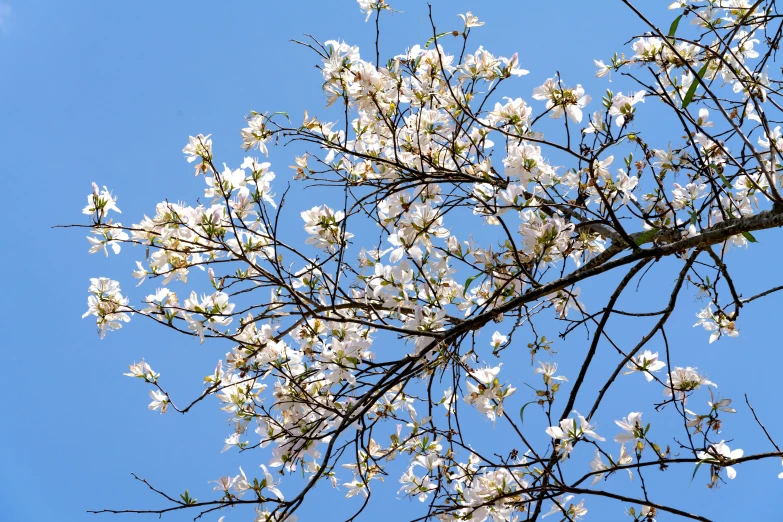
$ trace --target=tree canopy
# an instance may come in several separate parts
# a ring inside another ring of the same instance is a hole
[[[397,484],[396,496],[421,501],[416,520],[533,521],[547,516],[572,521],[625,512],[629,520],[650,522],[664,516],[708,520],[672,504],[664,493],[695,479],[713,489],[736,476],[746,461],[783,459],[783,453],[747,399],[759,440],[730,439],[735,400],[720,394],[708,371],[731,361],[700,357],[677,343],[676,315],[693,317],[706,342],[730,342],[759,301],[783,288],[759,272],[765,290],[747,295],[734,282],[727,254],[753,255],[754,233],[783,226],[780,66],[776,62],[783,26],[775,0],[683,0],[670,4],[671,26],[659,29],[629,0],[621,0],[647,27],[646,34],[627,34],[629,47],[594,63],[609,90],[590,94],[562,70],[532,85],[520,55],[496,56],[474,42],[485,24],[470,12],[460,15],[459,28],[443,32],[432,20],[432,37],[388,58],[380,54],[383,20],[394,8],[383,0],[358,0],[377,44],[365,52],[343,41],[298,40],[316,56],[327,108],[305,112],[303,120],[273,108],[248,114],[240,139],[248,156],[232,167],[215,155],[211,134],[190,135],[182,153],[207,187],[184,194],[198,203],[163,201],[135,223],[120,223],[119,196],[94,183],[85,208],[91,253],[122,254],[133,244],[137,268],[125,283],[159,287],[137,302],[124,295],[120,281],[101,276],[90,281],[87,316],[94,318],[101,337],[135,320],[151,321],[215,348],[218,364],[205,370],[203,393],[191,398],[174,397],[147,361],[134,362],[126,375],[147,383],[151,410],[169,414],[217,404],[231,420],[223,451],[243,451],[252,465],[215,480],[211,499],[164,491],[138,478],[169,503],[161,509],[107,509],[102,511],[163,514],[188,509],[197,516],[239,506],[233,517],[259,521],[291,521],[316,485],[331,483],[359,517],[383,482]],[[291,158],[291,176],[277,175],[265,157],[270,146],[288,146],[304,152]],[[323,202],[311,208],[302,205],[302,187],[314,188]],[[642,310],[624,300],[636,288],[649,293]],[[621,393],[626,410],[605,409],[605,397]],[[668,134],[645,132],[653,120],[668,121]],[[561,351],[559,343],[581,335],[581,349]],[[283,231],[300,219],[301,237]],[[496,429],[506,433],[502,447],[492,442]]]

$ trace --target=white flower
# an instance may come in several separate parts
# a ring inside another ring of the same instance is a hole
[[[573,411],[577,415],[577,419],[567,418],[560,421],[559,425],[546,428],[546,433],[556,440],[561,441],[557,444],[556,449],[561,456],[561,460],[564,460],[573,449],[573,444],[584,435],[600,441],[606,440],[593,431],[595,427],[589,424],[586,419],[577,412]]]
[[[709,115],[709,110],[706,108],[700,108],[698,115],[697,124],[703,128],[708,127],[713,127],[715,123],[708,121]]]
[[[684,187],[677,183],[674,183],[672,191],[674,198],[672,204],[676,211],[688,207],[692,207],[695,201],[706,196],[708,189],[706,184],[689,183]]]
[[[188,323],[188,328],[199,335],[201,342],[204,340],[205,329],[215,330],[217,326],[228,326],[233,322],[232,313],[235,305],[228,302],[229,298],[228,294],[221,292],[216,292],[211,295],[203,295],[199,298],[195,291],[192,291],[189,297],[183,304],[183,308],[193,313],[198,314],[204,318],[200,319],[190,314],[184,314],[184,317]]]
[[[644,522],[656,522],[655,516],[656,512],[655,508],[646,505],[641,507],[639,511],[640,520]],[[681,2],[684,3],[686,2]]]
[[[493,348],[496,352],[500,346],[505,344],[508,340],[508,337],[501,334],[497,331],[495,331],[492,337],[491,343],[490,343]]]
[[[559,496],[557,503],[555,503],[547,514],[543,515],[543,518],[556,513],[561,513],[565,515],[564,520],[575,521],[582,519],[587,514],[588,510],[584,506],[584,499],[580,500],[578,504],[568,503],[575,495]]]
[[[555,293],[547,296],[555,306],[555,310],[559,318],[563,319],[567,317],[569,310],[573,309],[579,312],[583,312],[585,310],[585,306],[578,298],[582,289],[574,287],[570,291],[566,290],[559,290]]]
[[[157,390],[150,390],[149,395],[152,400],[147,408],[153,411],[160,409],[161,414],[165,413],[168,407],[169,401],[165,394]]]
[[[245,150],[249,150],[256,146],[264,155],[268,155],[268,150],[266,146],[266,142],[272,134],[266,128],[266,115],[254,114],[248,120],[248,127],[242,129],[241,133],[243,140]]]
[[[693,326],[701,326],[706,330],[711,333],[709,342],[710,344],[724,335],[730,337],[737,337],[739,332],[730,316],[721,311],[716,314],[712,312],[712,303],[709,303],[708,306],[697,314],[699,321]]]
[[[237,446],[242,448],[243,443],[239,441],[240,433],[235,432],[228,437],[225,441],[225,445],[221,451],[221,453],[225,452],[231,448]],[[248,443],[244,443],[245,446]]]
[[[304,229],[312,236],[307,239],[306,243],[311,244],[318,248],[330,251],[334,251],[339,246],[343,246],[347,240],[353,237],[353,234],[347,232],[343,233],[341,229],[345,214],[341,211],[334,211],[326,205],[312,207],[310,210],[301,212],[301,217],[305,222]]]
[[[216,491],[221,491],[227,493],[234,485],[238,478],[238,476],[233,478],[229,476],[223,476],[216,480],[209,482],[217,484],[213,490]]]
[[[632,441],[638,438],[643,438],[645,433],[645,427],[642,425],[641,420],[642,413],[638,412],[631,412],[627,418],[623,418],[622,421],[614,421],[623,431],[622,433],[618,434],[614,437],[615,442],[623,443]]]
[[[196,136],[190,136],[188,144],[183,148],[183,152],[186,156],[189,163],[193,162],[199,158],[211,158],[211,152],[212,142],[210,138],[211,135],[204,136],[200,134]]]
[[[516,392],[516,388],[506,385],[501,385],[497,377],[500,371],[502,364],[492,368],[486,368],[475,370],[469,373],[470,377],[474,380],[466,380],[466,386],[469,393],[464,396],[464,401],[471,405],[475,405],[480,412],[486,414],[488,418],[494,421],[497,417],[503,415],[503,403],[504,399]]]
[[[713,411],[721,411],[727,413],[736,413],[736,410],[730,406],[732,400],[728,398],[723,398],[717,401],[713,400],[714,401],[708,401],[708,404]],[[711,396],[713,392],[710,390]]]
[[[626,366],[630,371],[623,373],[626,375],[630,374],[636,371],[642,372],[647,381],[651,382],[654,378],[651,372],[655,372],[660,370],[666,366],[666,364],[658,359],[658,352],[653,353],[649,350],[646,350],[639,355],[632,357]]]
[[[591,101],[591,97],[584,94],[584,90],[580,84],[573,88],[562,88],[559,81],[553,78],[549,78],[540,86],[534,89],[532,97],[537,100],[546,100],[546,107],[552,111],[550,117],[555,118],[559,118],[565,113],[570,119],[576,123],[580,123],[582,119],[582,109]]]
[[[644,102],[645,91],[640,91],[631,96],[626,96],[619,92],[613,97],[611,106],[609,109],[608,114],[615,119],[615,124],[620,127],[632,119],[635,112],[634,105],[640,102]]]
[[[712,444],[706,451],[701,451],[697,456],[702,462],[709,462],[715,465],[726,469],[727,477],[733,480],[736,476],[736,472],[732,466],[723,465],[724,460],[733,460],[741,458],[744,454],[742,449],[731,450],[722,440],[718,444]]]
[[[608,469],[606,465],[602,460],[600,451],[596,449],[594,456],[594,458],[590,463],[590,467],[592,472],[604,471]],[[593,478],[592,484],[595,484],[600,481],[603,476],[603,473],[599,473]]]
[[[581,131],[585,134],[591,134],[607,130],[605,125],[603,121],[603,111],[595,111],[592,115],[587,127],[586,127]]]
[[[361,493],[367,498],[369,494],[368,489],[365,483],[359,480],[355,480],[348,482],[343,483],[344,487],[348,488],[348,492],[346,494],[346,498],[349,498]]]
[[[208,171],[208,165],[212,158],[212,142],[209,135],[204,136],[200,134],[196,136],[190,136],[188,143],[182,150],[186,157],[188,163],[192,163],[197,160],[201,160],[195,167],[195,174]]]
[[[664,390],[665,396],[672,396],[673,392],[676,393],[678,399],[685,400],[687,393],[696,390],[702,386],[708,386],[717,387],[716,384],[708,380],[694,368],[690,367],[683,368],[681,367],[675,367],[671,372],[671,379],[667,378],[667,385]]]
[[[109,211],[114,211],[121,214],[120,210],[116,205],[117,198],[113,196],[105,185],[101,191],[96,183],[92,182],[92,193],[88,195],[88,205],[83,209],[82,214],[89,215],[96,214],[98,218],[96,221],[100,221]]]
[[[539,361],[540,367],[535,369],[535,374],[542,374],[543,380],[546,385],[550,385],[554,381],[563,381],[568,382],[567,378],[563,376],[555,376],[558,367],[557,363],[551,363]]]
[[[130,365],[130,373],[124,373],[123,375],[131,377],[140,378],[152,383],[156,382],[159,377],[159,374],[154,372],[148,364],[142,358],[141,362]]]
[[[385,9],[390,10],[389,6],[385,0],[357,0],[361,11],[366,14],[366,21],[368,21],[373,12],[378,11]]]
[[[283,501],[284,497],[283,493],[279,490],[277,486],[279,485],[280,481],[275,482],[271,473],[270,473],[265,465],[261,464],[260,467],[263,471],[264,477],[261,483],[267,489],[275,495],[279,500]]]
[[[420,502],[425,502],[428,497],[430,492],[438,488],[436,485],[431,483],[429,475],[425,475],[419,479],[413,472],[413,465],[400,477],[400,483],[403,484],[399,491],[411,496],[416,496]],[[416,460],[423,458],[427,458],[419,456]]]
[[[87,240],[92,244],[89,250],[90,254],[96,253],[102,250],[108,258],[108,251],[107,247],[110,247],[115,254],[119,254],[121,247],[121,242],[129,240],[129,236],[122,228],[121,223],[116,222],[109,225],[101,226],[95,225],[91,231],[96,237],[87,236]]]
[[[479,22],[478,17],[474,15],[469,11],[467,13],[458,15],[463,21],[465,24],[465,29],[473,27],[479,27],[484,25],[484,22]]]
[[[97,317],[96,322],[98,326],[100,338],[103,338],[107,330],[116,330],[121,328],[123,322],[129,322],[130,318],[128,314],[131,310],[128,306],[129,299],[121,295],[119,282],[102,277],[100,278],[90,278],[91,284],[88,291],[92,294],[88,298],[88,310],[83,314],[83,318],[92,315]]]
[[[612,68],[611,66],[607,66],[602,60],[594,60],[594,64],[599,68],[596,73],[596,77],[599,78],[603,77],[607,75],[611,72]]]
[[[609,455],[610,462],[613,463],[612,467],[607,466],[602,460],[600,451],[596,450],[594,458],[590,463],[591,471],[594,472],[600,472],[594,478],[592,483],[596,484],[604,475],[603,471],[610,470],[614,467],[619,466],[625,466],[632,463],[633,459],[626,451],[625,444],[621,444],[620,455],[617,461],[614,461],[613,457]],[[633,480],[633,473],[631,469],[627,469],[630,480]]]
[[[633,190],[638,186],[638,176],[629,176],[624,169],[620,168],[618,171],[617,179],[614,186],[617,192],[622,194],[622,204],[627,205],[630,200],[637,201],[637,197],[633,194]],[[612,194],[613,198],[616,194]]]

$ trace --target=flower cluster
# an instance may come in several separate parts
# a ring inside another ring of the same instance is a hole
[[[754,244],[756,231],[781,227],[783,134],[768,123],[780,120],[778,80],[769,76],[782,32],[767,31],[771,10],[734,0],[705,3],[674,2],[670,9],[683,11],[667,35],[651,32],[635,39],[630,51],[596,63],[599,79],[624,70],[653,71],[650,82],[622,74],[629,87],[592,98],[595,89],[549,71],[525,71],[518,55],[497,56],[468,38],[483,23],[471,11],[461,15],[459,25],[384,61],[364,59],[358,47],[337,39],[306,44],[318,55],[321,90],[332,122],[306,112],[300,125],[281,112],[251,112],[239,134],[240,163],[216,165],[211,134],[190,136],[182,154],[195,168],[197,205],[163,200],[131,227],[111,220],[118,197],[94,184],[83,213],[90,216],[90,252],[120,253],[122,244],[142,246],[131,277],[157,283],[134,309],[114,279],[92,278],[85,316],[94,315],[100,335],[121,328],[134,314],[211,346],[213,339],[225,342],[196,399],[184,406],[143,358],[124,374],[149,385],[149,410],[188,412],[209,397],[229,420],[221,451],[257,452],[263,462],[259,476],[227,475],[215,481],[217,499],[200,503],[185,493],[181,505],[216,508],[254,502],[257,520],[290,520],[312,486],[326,480],[347,496],[371,502],[376,484],[390,476],[400,483],[398,494],[428,505],[426,517],[445,521],[512,521],[552,514],[575,521],[587,516],[586,500],[575,496],[586,480],[611,482],[618,470],[639,475],[672,466],[709,464],[713,488],[723,471],[731,479],[744,454],[713,439],[730,428],[731,399],[713,397],[714,382],[686,361],[668,319],[681,311],[684,292],[708,301],[695,323],[710,333],[709,341],[738,337],[740,308],[779,289],[745,297],[724,258],[729,248]],[[280,141],[309,147],[292,162],[294,190],[282,189],[270,163],[245,154],[254,149],[265,155]],[[662,390],[663,401],[644,409],[644,394],[619,393],[623,410],[603,399],[620,384]],[[668,298],[661,304],[656,293],[629,303],[626,295],[651,271]],[[656,110],[673,110],[675,131],[662,137],[646,129]],[[381,0],[358,0],[360,11],[380,24],[391,5]],[[618,448],[596,433],[597,421],[615,421]],[[318,188],[305,207],[289,211],[301,185]],[[626,511],[637,521],[653,521],[658,509],[646,505]],[[292,487],[303,477],[301,493],[286,501],[279,486]],[[707,410],[692,406],[705,389],[711,390]],[[658,444],[665,438],[681,441],[679,454]],[[676,415],[678,422],[651,426],[662,415]],[[658,432],[673,424],[688,436]],[[451,52],[450,37],[458,37],[462,51]],[[494,436],[500,428],[514,440]]]

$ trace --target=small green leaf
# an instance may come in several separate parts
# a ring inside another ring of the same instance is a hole
[[[709,66],[709,62],[708,60],[697,74],[683,99],[682,104],[682,109],[685,109],[691,102],[694,96],[696,89],[701,82]]]
[[[730,189],[732,188],[731,184],[726,177],[722,173],[718,173],[723,183],[726,188]]]
[[[538,402],[536,401],[530,401],[522,406],[520,410],[520,422],[523,423],[524,421],[523,417],[524,411],[528,405]]]
[[[678,29],[678,25],[683,15],[679,15],[672,23],[669,30],[668,35],[668,37],[673,37]]]
[[[287,112],[281,111],[277,111],[279,112],[275,112],[270,115],[270,118],[275,115],[282,115],[286,117],[289,121],[290,123],[290,118]]]
[[[757,241],[755,237],[749,232],[745,231],[743,231],[742,234],[744,238],[748,241],[752,243],[757,243]]]
[[[481,274],[477,274],[475,275],[470,277],[465,281],[463,293],[463,297],[465,297],[467,293],[469,287],[472,282],[476,279],[481,276]]]
[[[192,505],[197,503],[197,499],[193,498],[189,496],[189,491],[186,489],[185,493],[180,495],[180,497],[184,503],[184,504],[188,505]]]
[[[692,482],[699,468],[704,461],[701,461],[697,463],[697,464],[692,475],[692,477],[691,482]]]
[[[425,50],[427,48],[434,43],[436,39],[440,38],[449,34],[452,34],[452,31],[448,31],[436,35],[427,40],[427,41],[424,46]]]
[[[648,242],[652,240],[658,231],[659,230],[653,229],[642,233],[635,239],[635,243],[639,246]]]

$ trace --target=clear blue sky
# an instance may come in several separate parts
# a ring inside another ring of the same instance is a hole
[[[118,193],[124,221],[133,222],[164,198],[195,200],[203,188],[180,152],[190,134],[213,133],[217,155],[236,165],[242,157],[238,132],[248,112],[286,110],[298,121],[303,109],[320,110],[324,103],[313,53],[288,41],[309,32],[321,40],[341,38],[370,52],[375,33],[353,0],[322,2],[207,1],[121,2],[42,0],[0,0],[0,145],[8,222],[0,259],[7,298],[0,302],[3,331],[2,349],[6,396],[0,407],[0,522],[114,520],[114,515],[87,515],[86,509],[157,507],[161,502],[130,477],[133,471],[165,490],[179,492],[188,487],[196,497],[209,497],[207,481],[236,471],[239,464],[252,471],[267,458],[258,454],[219,453],[228,430],[214,402],[183,416],[147,412],[146,386],[122,376],[128,364],[145,356],[177,394],[192,396],[200,391],[200,379],[227,350],[227,346],[200,345],[138,321],[100,341],[90,319],[82,320],[89,278],[104,275],[123,280],[125,291],[137,298],[154,290],[154,282],[135,292],[129,276],[138,251],[107,260],[102,255],[88,256],[83,232],[49,227],[78,221],[92,180]],[[471,10],[487,23],[475,31],[473,43],[507,57],[516,50],[530,75],[517,82],[517,95],[529,99],[532,89],[558,69],[570,83],[581,82],[597,101],[608,83],[594,78],[593,58],[608,58],[640,26],[618,2],[478,2],[434,0],[438,29],[459,28],[456,14]],[[680,300],[680,317],[673,319],[674,344],[691,358],[682,362],[705,367],[741,412],[723,434],[748,451],[770,451],[757,427],[751,424],[740,394],[746,390],[772,433],[783,433],[778,387],[782,356],[776,322],[782,299],[776,296],[745,309],[739,338],[708,345],[704,330],[690,328],[699,305],[687,292]],[[779,462],[741,465],[738,477],[717,494],[704,488],[705,474],[689,486],[690,470],[665,475],[677,484],[673,503],[719,520],[778,519]],[[404,13],[383,17],[382,55],[389,57],[431,36],[425,2],[396,0],[391,5]],[[750,251],[730,255],[738,285],[747,296],[763,288],[759,276],[779,279],[780,236],[767,232]],[[329,520],[344,502],[343,493],[320,488],[300,512],[300,521]],[[378,498],[369,514],[373,520],[398,520],[409,501]],[[650,281],[625,304],[647,304],[650,294],[661,299],[671,280]],[[287,178],[292,156],[280,149],[271,155],[280,182]],[[664,2],[644,2],[662,26],[672,21]],[[226,511],[226,522],[253,519],[248,511]],[[624,520],[617,508],[598,520]],[[187,512],[164,517],[171,522],[192,519]],[[582,349],[585,341],[576,339],[563,352]],[[611,437],[616,430],[606,417],[604,435]],[[299,230],[300,223],[293,204],[291,224]],[[653,397],[638,397],[648,412]],[[602,503],[588,500],[589,507],[598,511]],[[630,343],[636,331],[622,333]],[[655,107],[643,108],[654,118]]]

